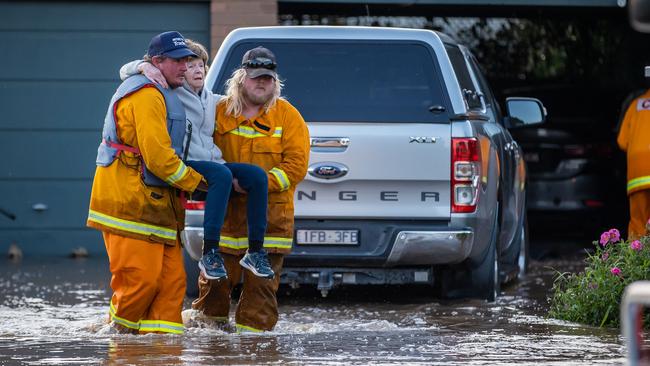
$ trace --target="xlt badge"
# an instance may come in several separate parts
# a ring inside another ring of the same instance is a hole
[[[347,174],[348,168],[344,165],[339,163],[333,162],[319,162],[311,165],[308,169],[308,173],[312,176],[323,179],[332,179],[341,177]]]
[[[438,138],[437,137],[427,136],[410,136],[410,140],[409,143],[436,143]]]

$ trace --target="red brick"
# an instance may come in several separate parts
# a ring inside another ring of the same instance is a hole
[[[211,39],[211,49],[216,51],[227,34],[234,29],[241,27],[254,26],[269,26],[278,24],[278,12],[277,0],[211,0],[211,25],[210,29]]]

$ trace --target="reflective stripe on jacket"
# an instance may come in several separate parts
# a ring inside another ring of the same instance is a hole
[[[620,148],[627,153],[627,190],[628,194],[641,190],[650,189],[650,89],[630,104],[626,112],[618,135],[617,142]]]
[[[153,87],[142,88],[116,101],[114,111],[117,131],[116,136],[123,144],[139,149],[140,156],[132,152],[123,151],[116,155],[114,161],[106,166],[97,166],[93,183],[87,226],[129,237],[175,245],[177,237],[177,231],[183,227],[184,219],[184,211],[176,192],[172,187],[160,187],[144,185],[140,175],[142,160],[154,175],[161,177],[174,187],[192,193],[202,179],[201,175],[183,163],[172,146],[171,139],[167,129],[167,110],[164,97],[159,90]]]
[[[294,209],[293,197],[296,185],[306,176],[309,157],[309,133],[306,125],[298,110],[285,100],[281,99],[269,111],[249,120],[242,116],[235,118],[225,114],[227,97],[217,106],[217,130],[214,136],[215,142],[220,148],[226,161],[231,162],[256,164],[268,172],[269,192],[268,224],[264,244],[265,249],[271,253],[290,253],[293,239]],[[220,246],[224,252],[237,254],[246,250],[248,246],[245,196],[235,195],[229,202],[225,222],[221,232]]]

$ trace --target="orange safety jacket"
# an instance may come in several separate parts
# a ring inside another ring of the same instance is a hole
[[[306,176],[310,150],[309,132],[302,116],[288,101],[281,99],[267,112],[261,111],[255,118],[247,119],[243,116],[236,117],[225,115],[227,98],[223,98],[217,108],[217,126],[213,140],[222,151],[224,159],[228,162],[247,163],[258,165],[268,172],[268,223],[264,241],[264,248],[271,253],[289,253],[292,249],[294,218],[294,205],[293,198],[296,185]],[[223,252],[234,254],[242,254],[248,247],[246,216],[246,199],[244,195],[236,195],[230,199],[224,224],[221,232],[220,247]]]
[[[87,226],[128,237],[173,245],[177,243],[177,232],[183,229],[184,221],[184,211],[175,188],[192,193],[203,178],[200,174],[184,164],[171,146],[171,141],[167,128],[167,112],[163,96],[155,87],[144,87],[118,101],[114,111],[118,139],[124,144],[139,150],[140,156],[135,152],[121,151],[117,157],[109,166],[97,166],[92,188]],[[164,179],[173,186],[167,187],[156,187],[144,185],[141,178],[141,167],[142,161],[151,172],[159,177],[174,177],[174,179]]]
[[[646,189],[650,189],[650,89],[633,101],[628,108],[621,125],[617,140],[619,146],[627,155],[627,191],[628,195],[637,191]]]

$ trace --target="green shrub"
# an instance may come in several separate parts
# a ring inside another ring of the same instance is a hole
[[[623,292],[627,285],[637,280],[650,280],[650,237],[646,236],[639,239],[625,241],[621,240],[618,230],[612,229],[603,233],[599,241],[594,241],[595,251],[585,259],[586,266],[583,272],[575,274],[569,273],[558,273],[555,279],[552,291],[551,305],[549,315],[559,319],[597,326],[618,327],[620,318],[620,304]]]

